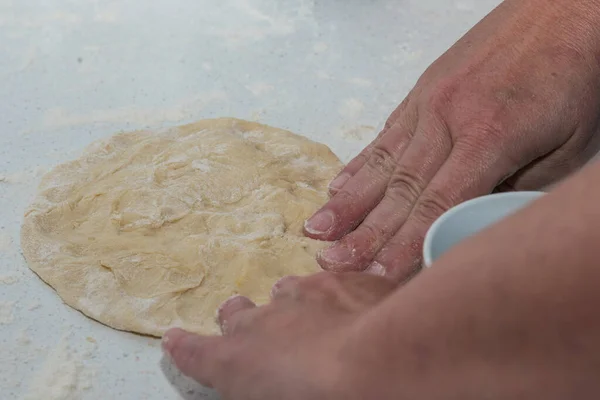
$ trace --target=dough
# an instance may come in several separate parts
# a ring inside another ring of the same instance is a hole
[[[304,275],[319,271],[314,254],[326,244],[304,237],[302,231],[303,222],[327,200],[327,185],[342,166],[336,156],[325,146],[289,132],[250,122],[232,119],[206,120],[157,133],[145,131],[118,134],[107,140],[92,144],[80,159],[58,166],[43,178],[38,195],[25,214],[21,237],[23,251],[31,269],[55,289],[65,302],[88,316],[114,328],[158,336],[174,325],[199,333],[210,334],[219,332],[214,317],[218,304],[237,292],[259,303],[267,303],[272,284],[285,275]]]

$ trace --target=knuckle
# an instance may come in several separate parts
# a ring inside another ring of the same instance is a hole
[[[361,232],[360,237],[361,241],[368,244],[367,248],[371,248],[373,243],[377,243],[381,241],[381,239],[387,235],[385,226],[379,226],[369,222],[364,222],[359,228]]]
[[[348,167],[356,165],[363,165],[367,163],[369,158],[369,154],[371,149],[368,146],[367,148],[352,159],[348,165]]]
[[[394,110],[386,121],[384,127],[384,131],[390,129],[401,116],[407,109],[412,97],[411,93],[409,93],[406,98],[402,101],[398,107]]]
[[[434,87],[430,89],[425,97],[424,104],[423,104],[425,108],[434,114],[444,114],[451,106],[455,97],[455,95],[458,89],[457,81],[453,78],[448,78],[437,83]]]
[[[493,165],[498,164],[508,166],[506,167],[521,165],[520,153],[510,150],[515,147],[506,134],[506,128],[501,120],[496,118],[484,118],[471,121],[465,125],[462,129],[467,134],[456,141],[455,146],[456,150],[460,152],[470,164],[478,163],[488,165]]]
[[[357,171],[364,165],[369,161],[369,155],[371,151],[371,150],[370,146],[366,146],[368,147],[366,148],[353,158],[344,169],[344,171]]]
[[[464,140],[465,144],[475,147],[487,146],[491,143],[496,143],[504,137],[506,129],[500,118],[489,117],[491,118],[479,118],[465,124],[464,130],[471,133],[473,138],[477,138],[479,140]]]
[[[320,292],[331,293],[338,293],[341,287],[341,283],[338,277],[333,273],[329,273],[324,275],[320,279],[315,282],[315,286]]]
[[[387,131],[388,130],[393,126],[395,122],[398,117],[399,116],[395,115],[395,110],[386,121],[384,126],[383,131]]]
[[[342,204],[346,206],[353,204],[355,201],[356,195],[348,190],[347,188],[343,188],[336,193],[335,194],[333,198],[338,204]]]
[[[335,273],[325,272],[310,277],[306,279],[304,279],[301,285],[303,292],[313,291],[317,291],[322,293],[331,291],[331,289],[339,286],[339,281]]]
[[[430,191],[422,195],[415,210],[415,217],[421,222],[425,223],[427,226],[447,210],[453,206],[453,202],[449,198],[449,197],[437,192]]]
[[[393,174],[388,184],[388,194],[395,200],[402,200],[411,203],[415,202],[419,196],[421,191],[421,183],[416,173],[414,173],[406,169],[398,169]]]
[[[394,163],[394,156],[391,151],[383,146],[375,145],[370,153],[367,163],[371,168],[373,170],[385,175],[391,173]]]

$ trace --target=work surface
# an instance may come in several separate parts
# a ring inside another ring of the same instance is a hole
[[[212,394],[182,383],[177,391],[164,377],[159,366],[160,341],[104,327],[63,304],[58,296],[28,269],[19,249],[19,231],[24,209],[31,200],[41,176],[52,166],[73,158],[90,142],[120,130],[168,126],[209,117],[228,116],[258,121],[293,131],[329,145],[345,162],[366,145],[430,63],[500,1],[496,0],[181,0],[160,1],[120,0],[0,0],[0,399],[178,399],[180,391],[187,398],[214,398]]]

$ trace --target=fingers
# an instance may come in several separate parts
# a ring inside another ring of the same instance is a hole
[[[334,195],[343,188],[346,183],[364,166],[368,159],[373,148],[381,138],[403,115],[408,105],[410,96],[407,96],[405,100],[394,110],[386,122],[385,126],[375,139],[362,151],[348,163],[344,169],[333,179],[329,185],[330,194]]]
[[[405,223],[377,254],[371,267],[380,270],[382,265],[385,270],[387,276],[397,281],[403,280],[420,267],[423,238],[431,224],[444,212],[453,206],[480,195],[491,193],[495,186],[504,178],[511,167],[505,160],[489,156],[485,150],[477,149],[457,143],[454,147],[450,156],[428,186],[419,197]]]
[[[371,275],[356,273],[347,273],[339,274],[324,272],[306,277],[286,281],[279,290],[276,301],[285,299],[296,302],[318,303],[322,305],[340,307],[348,311],[359,311],[376,303],[393,291],[396,287],[394,281]]]
[[[318,256],[319,263],[326,270],[335,271],[364,270],[384,244],[391,238],[406,221],[414,205],[421,194],[442,166],[452,150],[452,142],[450,137],[443,132],[442,128],[430,125],[422,129],[418,129],[410,145],[405,151],[389,181],[383,198],[358,227],[335,244],[321,252]]]
[[[256,309],[256,305],[249,299],[243,296],[236,295],[230,298],[221,304],[217,311],[217,320],[220,326],[223,335],[229,335],[234,333],[245,319],[247,323],[251,315],[248,311]]]
[[[271,298],[274,300],[286,298],[295,298],[297,294],[296,291],[297,283],[301,278],[297,276],[285,276],[277,281],[273,286],[271,290]]]
[[[368,160],[344,186],[341,190],[336,193],[331,200],[305,223],[305,234],[312,238],[323,240],[337,240],[358,225],[369,212],[374,208],[384,195],[388,182],[397,162],[412,138],[412,127],[397,123],[379,139],[370,151]]]
[[[223,337],[205,337],[189,333],[181,329],[175,328],[166,332],[162,340],[162,347],[164,351],[183,374],[194,379],[204,386],[211,387],[215,386],[219,371],[217,360],[222,360],[228,351]]]

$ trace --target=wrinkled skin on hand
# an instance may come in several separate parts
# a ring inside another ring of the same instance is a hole
[[[543,188],[580,168],[598,151],[598,129],[600,102],[599,67],[593,49],[600,34],[597,27],[575,3],[565,11],[559,10],[563,2],[506,1],[475,27],[427,69],[409,95],[392,114],[378,137],[343,169],[330,185],[332,199],[305,224],[305,234],[313,238],[338,242],[320,254],[318,260],[324,269],[332,271],[367,271],[400,280],[405,279],[420,267],[423,237],[431,223],[447,209],[463,201],[498,190],[531,190]]]
[[[363,366],[345,362],[343,347],[355,321],[394,290],[394,283],[384,278],[358,273],[338,274],[324,272],[308,277],[285,277],[275,285],[272,292],[272,303],[257,308],[248,298],[239,296],[231,298],[222,305],[218,313],[218,317],[224,336],[205,337],[187,333],[179,329],[169,330],[163,339],[163,348],[181,372],[207,386],[216,388],[224,399],[247,400],[321,400],[343,399],[347,400],[368,398],[369,393],[361,393],[348,383],[349,370],[360,371]]]

